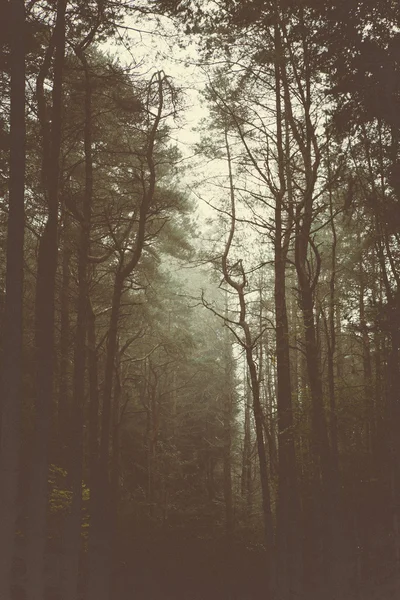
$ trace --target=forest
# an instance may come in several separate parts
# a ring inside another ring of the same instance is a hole
[[[388,600],[400,597],[400,3],[391,0],[3,0],[0,9],[0,600]]]

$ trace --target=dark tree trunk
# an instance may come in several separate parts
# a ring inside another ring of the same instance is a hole
[[[139,263],[144,246],[149,209],[153,200],[156,186],[156,168],[154,158],[154,150],[157,134],[162,117],[164,105],[164,76],[161,71],[153,76],[149,86],[149,98],[153,90],[153,85],[157,85],[158,104],[149,133],[145,156],[148,173],[147,185],[143,180],[143,195],[140,203],[138,225],[133,251],[128,260],[124,262],[124,253],[121,253],[114,282],[111,313],[108,332],[106,356],[104,390],[103,394],[99,459],[92,480],[91,522],[89,534],[89,553],[88,600],[109,600],[111,592],[111,549],[113,520],[111,516],[111,486],[109,471],[111,423],[114,374],[117,351],[118,329],[124,282],[132,273]]]
[[[57,421],[57,425],[56,429],[58,444],[57,453],[61,465],[66,468],[66,460],[67,438],[68,437],[67,426],[70,408],[70,377],[71,375],[69,366],[70,362],[71,327],[70,316],[70,282],[71,278],[70,274],[71,262],[71,245],[69,239],[69,221],[68,216],[64,213],[63,234],[62,267],[62,280],[60,298],[60,331],[59,350],[60,354],[59,367],[59,379]]]
[[[259,463],[262,498],[262,508],[264,525],[266,556],[267,554],[266,575],[266,594],[272,600],[275,596],[275,566],[273,529],[268,467],[264,436],[264,416],[261,403],[260,392],[260,383],[253,354],[255,345],[249,325],[246,319],[246,304],[245,295],[246,277],[243,266],[242,261],[238,261],[240,272],[240,281],[236,281],[231,275],[228,263],[228,258],[233,239],[235,234],[236,220],[235,195],[233,180],[231,157],[227,131],[225,129],[225,144],[227,156],[231,203],[231,227],[222,258],[222,267],[224,278],[228,285],[235,290],[240,308],[239,320],[235,323],[243,331],[243,339],[239,341],[245,351],[246,363],[248,368],[256,433],[256,441]]]
[[[275,255],[275,296],[276,332],[277,395],[279,460],[278,465],[278,475],[277,540],[279,567],[279,588],[282,599],[287,598],[293,598],[299,593],[301,564],[299,537],[299,505],[295,450],[294,443],[290,369],[289,336],[285,292],[285,260],[282,248],[277,248],[277,240]],[[280,237],[278,218],[276,235]]]
[[[114,392],[112,412],[112,441],[111,446],[112,450],[111,465],[111,473],[110,480],[111,484],[110,505],[110,519],[111,523],[110,528],[110,541],[112,566],[111,585],[111,597],[114,598],[117,582],[114,576],[118,566],[117,558],[118,554],[117,540],[118,532],[118,510],[120,494],[120,439],[121,413],[121,398],[122,394],[121,375],[120,352],[118,352],[115,368],[115,375]]]
[[[328,142],[327,168],[328,176],[329,209],[330,215],[332,238],[331,261],[331,271],[329,283],[329,296],[328,319],[324,321],[325,325],[327,345],[327,364],[329,411],[329,426],[331,459],[330,490],[330,499],[332,513],[330,517],[330,523],[332,547],[332,582],[334,594],[341,596],[347,594],[346,565],[347,558],[345,555],[342,501],[340,490],[340,477],[338,427],[337,405],[335,383],[335,363],[337,347],[337,341],[336,328],[338,319],[336,313],[337,300],[336,295],[337,260],[337,238],[334,214],[332,183],[331,161]]]
[[[19,468],[20,430],[23,372],[22,368],[23,318],[23,275],[24,213],[25,157],[25,22],[24,4],[22,0],[11,0],[9,4],[10,26],[10,55],[11,77],[10,120],[10,170],[9,193],[9,211],[7,237],[6,291],[3,336],[1,384],[1,415],[0,492],[0,597],[9,600],[16,520],[18,507],[17,502]]]
[[[278,168],[280,183],[280,189],[275,198],[275,228],[274,251],[275,283],[274,291],[276,332],[277,401],[278,423],[278,449],[279,453],[278,472],[277,533],[277,562],[278,592],[280,600],[287,600],[298,597],[300,591],[301,570],[299,502],[293,424],[291,372],[289,344],[289,334],[286,299],[286,263],[289,246],[293,217],[288,127],[286,127],[286,152],[284,147],[282,130],[281,89],[281,71],[280,67],[281,47],[279,26],[275,26],[275,43],[277,56],[275,64],[277,141],[278,155]],[[287,208],[285,220],[283,205],[285,193],[287,197],[286,204]]]
[[[223,471],[224,490],[225,512],[225,529],[227,538],[229,539],[233,536],[234,523],[233,508],[232,485],[231,445],[232,395],[227,393],[224,400],[224,419],[223,423],[224,431],[224,448]]]
[[[98,553],[97,549],[102,540],[99,540],[101,523],[98,504],[99,484],[98,480],[99,476],[98,470],[99,466],[99,405],[98,360],[96,342],[96,330],[95,315],[89,299],[88,302],[88,363],[89,385],[89,437],[88,444],[89,458],[88,456],[90,497],[89,504],[90,523],[88,549],[89,579],[94,576],[97,568],[102,568],[97,566]]]
[[[372,441],[374,438],[374,419],[373,404],[372,373],[372,368],[370,344],[367,321],[365,311],[365,276],[362,261],[360,259],[360,268],[359,313],[361,333],[362,352],[363,362],[364,395],[365,401],[365,415],[364,419],[365,425],[365,450],[371,457],[372,451]]]
[[[92,480],[93,489],[91,491],[93,498],[91,505],[92,510],[89,534],[89,565],[88,600],[106,600],[110,597],[111,586],[111,492],[109,474],[109,467],[112,397],[114,369],[117,348],[118,326],[123,286],[123,280],[118,272],[115,280],[106,354],[106,365],[104,389],[102,408],[102,421],[100,447],[100,453]]]
[[[309,563],[315,575],[314,584],[308,576],[310,584],[309,593],[318,598],[323,594],[326,599],[332,597],[334,584],[332,546],[332,511],[333,491],[332,463],[324,404],[317,325],[314,310],[314,293],[318,280],[321,263],[321,259],[311,233],[312,224],[315,216],[314,193],[321,160],[321,154],[317,137],[315,124],[312,119],[311,74],[312,67],[310,61],[312,49],[307,34],[308,29],[304,20],[304,12],[300,7],[299,18],[302,23],[302,58],[304,62],[304,73],[302,79],[296,79],[297,90],[301,98],[302,126],[294,115],[292,106],[293,95],[286,66],[291,66],[293,72],[297,69],[292,48],[288,47],[288,63],[281,64],[281,78],[284,95],[285,114],[293,137],[300,153],[304,171],[304,180],[302,186],[302,197],[296,204],[294,217],[295,229],[295,262],[299,291],[299,301],[303,319],[307,377],[311,400],[312,457],[313,461],[313,487],[312,530],[310,534],[313,555]],[[283,19],[280,25],[287,35],[286,28]],[[285,43],[291,41],[285,34]]]
[[[112,396],[114,377],[115,365],[118,343],[118,325],[119,321],[124,279],[121,275],[121,270],[119,270],[115,279],[112,303],[110,322],[108,330],[108,334],[106,355],[105,376],[103,399],[102,408],[100,452],[100,463],[107,466],[109,456],[111,423],[112,403]]]
[[[226,365],[226,379],[223,412],[223,429],[224,433],[223,442],[223,482],[225,509],[225,532],[228,539],[232,538],[234,527],[233,498],[232,491],[232,460],[231,456],[232,436],[231,430],[232,426],[232,404],[233,400],[231,391],[232,389],[230,369],[230,357],[228,352],[225,360],[229,361]]]
[[[245,391],[246,389],[245,402],[244,439],[243,444],[243,457],[241,481],[241,492],[242,496],[245,501],[245,514],[247,519],[251,516],[252,506],[252,444],[251,435],[250,412],[250,389],[247,376],[246,375],[245,384]]]
[[[92,91],[89,67],[83,51],[77,52],[83,66],[85,86],[85,115],[84,138],[85,166],[85,192],[84,196],[78,253],[78,295],[77,318],[74,358],[73,399],[72,406],[69,455],[70,459],[68,471],[72,494],[72,501],[69,515],[65,518],[63,557],[63,565],[61,593],[63,600],[75,600],[78,592],[79,568],[79,560],[81,548],[82,494],[83,459],[83,438],[86,360],[87,356],[86,347],[89,291],[88,286],[88,258],[90,250],[90,244],[93,186],[92,127]]]
[[[397,569],[400,570],[400,460],[400,442],[399,438],[400,416],[400,292],[396,291],[388,305],[388,315],[390,338],[390,346],[387,367],[387,388],[390,422],[390,467],[391,491],[393,510],[392,522],[393,534],[393,551]]]
[[[88,345],[88,368],[89,390],[89,423],[88,446],[89,456],[88,460],[89,472],[89,486],[92,490],[92,477],[95,473],[99,452],[99,395],[98,372],[98,360],[96,342],[96,319],[89,297],[88,299],[88,307],[87,311],[88,325],[87,337]],[[92,501],[92,495],[90,495],[90,504]]]
[[[332,541],[333,495],[332,483],[334,483],[328,433],[323,400],[322,380],[319,365],[319,352],[317,344],[313,308],[312,292],[307,283],[301,290],[301,304],[305,334],[305,343],[306,361],[308,380],[311,398],[312,454],[313,462],[313,504],[314,518],[312,535],[314,539],[317,565],[321,559],[321,570],[317,576],[316,591],[317,595],[319,585],[326,590],[326,598],[330,597],[333,583],[330,576],[333,571]]]
[[[262,498],[262,505],[265,534],[265,543],[267,558],[267,571],[266,575],[267,583],[267,597],[274,598],[275,590],[275,569],[272,516],[267,459],[263,431],[263,422],[264,418],[260,398],[260,387],[251,347],[246,343],[246,358],[249,370],[252,396],[257,448],[259,463]]]
[[[155,495],[156,485],[156,455],[157,433],[157,403],[156,399],[157,391],[157,379],[155,371],[151,363],[151,358],[148,362],[149,370],[148,378],[147,411],[146,436],[147,468],[147,494],[148,512],[151,519],[155,516],[155,507],[156,499]]]
[[[108,508],[110,504],[110,500],[109,496],[110,492],[108,478],[104,483],[104,473],[97,464],[97,468],[91,479],[92,483],[91,492],[92,499],[90,505],[90,523],[88,553],[88,579],[87,596],[88,600],[96,599],[99,600],[107,600],[110,596],[111,577],[110,562],[110,539],[109,530],[110,528]]]
[[[38,103],[40,104],[41,124],[44,139],[43,180],[48,206],[48,218],[39,243],[36,290],[35,319],[36,369],[35,427],[30,484],[27,541],[27,592],[29,600],[44,600],[44,581],[43,577],[44,559],[47,538],[46,527],[48,472],[48,451],[53,393],[54,359],[55,285],[58,252],[59,160],[61,141],[62,85],[65,44],[65,22],[66,0],[58,0],[55,28],[51,43],[55,49],[53,89],[52,94],[52,119],[50,140],[46,131],[48,126],[45,113],[43,85],[45,73],[41,72],[42,78],[37,87]],[[49,54],[44,60],[49,62]]]
[[[225,390],[223,402],[223,484],[225,508],[225,532],[228,541],[232,538],[234,527],[234,517],[232,487],[232,458],[231,454],[232,440],[232,406],[233,402],[232,391],[232,353],[228,334],[227,330],[224,339],[224,350]],[[227,295],[225,295],[225,313],[227,316],[228,310],[228,302]]]

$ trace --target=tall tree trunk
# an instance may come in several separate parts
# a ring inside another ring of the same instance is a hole
[[[46,72],[41,73],[42,78],[37,87],[38,103],[40,104],[41,120],[44,142],[43,177],[48,206],[48,218],[39,243],[37,271],[35,316],[36,374],[35,422],[34,445],[32,453],[27,541],[27,592],[29,600],[44,600],[44,581],[43,577],[44,559],[47,538],[46,527],[48,472],[48,451],[53,391],[54,350],[55,286],[58,253],[59,161],[61,142],[62,85],[65,45],[65,24],[66,0],[58,0],[56,22],[51,44],[55,50],[53,76],[51,136],[48,138],[43,85]],[[44,59],[49,61],[49,53]]]
[[[99,536],[100,520],[98,513],[98,488],[99,442],[99,404],[100,406],[98,375],[98,360],[96,342],[96,318],[89,297],[87,310],[88,320],[88,361],[89,395],[89,425],[88,446],[89,488],[90,492],[89,505],[90,524],[88,546],[89,579],[94,576],[97,565],[97,548]]]
[[[400,290],[394,294],[392,299],[388,306],[390,329],[390,346],[387,365],[388,398],[390,422],[390,467],[391,489],[393,512],[392,522],[394,555],[397,569],[400,570],[400,456],[400,442],[399,438],[400,416]]]
[[[329,283],[329,295],[328,320],[324,320],[327,344],[328,391],[329,401],[329,425],[331,456],[331,498],[332,514],[330,518],[333,557],[332,566],[334,594],[342,596],[347,593],[345,589],[347,585],[345,574],[345,563],[348,559],[345,555],[342,506],[342,500],[340,490],[340,475],[338,433],[337,407],[335,383],[335,365],[337,340],[336,329],[337,322],[336,307],[337,303],[336,294],[337,259],[337,238],[333,203],[332,180],[332,168],[328,140],[327,147],[327,161],[329,205],[329,212],[332,238],[331,261],[331,271]]]
[[[111,596],[113,599],[115,595],[116,583],[117,583],[113,574],[116,572],[118,564],[117,560],[118,556],[117,538],[118,534],[118,509],[120,493],[120,437],[121,415],[121,397],[122,393],[120,352],[119,351],[115,367],[115,375],[114,392],[112,414],[112,441],[111,446],[112,450],[111,459],[111,473],[110,477],[111,487],[110,507],[111,533],[110,545],[111,549],[112,570],[111,583]]]
[[[68,478],[72,491],[72,501],[69,514],[65,518],[63,554],[63,564],[61,593],[63,600],[75,600],[78,594],[79,562],[81,547],[82,495],[83,460],[83,440],[86,358],[87,358],[86,345],[88,322],[88,303],[89,299],[88,278],[88,258],[90,250],[91,221],[92,213],[93,183],[92,132],[92,88],[88,62],[83,51],[76,51],[83,67],[85,86],[85,115],[84,138],[85,168],[85,187],[78,253],[78,294],[77,317],[74,359],[73,398],[71,418]]]
[[[293,219],[293,203],[291,185],[290,159],[288,127],[286,127],[286,141],[284,146],[282,128],[281,89],[281,71],[280,64],[282,52],[279,27],[275,25],[275,47],[277,56],[275,61],[276,113],[278,164],[280,187],[275,199],[275,221],[274,254],[275,283],[274,290],[276,330],[277,403],[278,423],[278,449],[279,453],[278,472],[277,535],[277,556],[278,592],[280,600],[287,600],[297,597],[300,592],[301,556],[300,550],[299,509],[299,501],[293,426],[292,395],[288,321],[286,299],[286,264]],[[283,201],[287,193],[287,215],[284,223]]]
[[[88,459],[89,473],[89,486],[92,490],[92,478],[96,472],[96,468],[99,452],[99,394],[98,371],[98,360],[96,342],[96,330],[95,315],[89,297],[88,299],[87,317],[88,321],[87,329],[88,357],[89,400],[89,418],[88,449],[89,455]],[[90,505],[92,502],[92,495],[90,495]]]
[[[59,367],[57,425],[58,452],[60,464],[65,468],[68,431],[67,433],[67,423],[69,422],[70,400],[70,371],[69,367],[70,359],[71,328],[70,315],[70,291],[71,245],[69,238],[69,222],[68,215],[64,213],[63,232],[62,269],[62,278],[60,298],[60,335],[59,350],[60,354]]]
[[[223,402],[223,484],[225,507],[225,531],[228,542],[232,538],[233,534],[234,524],[232,486],[232,460],[231,456],[232,436],[232,405],[233,401],[232,392],[232,362],[231,349],[228,337],[226,334],[224,342],[225,347],[224,350],[225,386]],[[227,305],[227,295],[225,301]]]
[[[106,600],[110,597],[111,589],[111,517],[110,510],[111,494],[109,474],[109,466],[112,396],[114,373],[114,364],[117,350],[118,326],[123,287],[123,279],[118,271],[115,279],[106,354],[105,380],[102,406],[100,452],[94,474],[92,478],[92,488],[91,493],[93,497],[91,504],[92,509],[89,534],[89,561],[88,600]]]
[[[255,360],[253,356],[255,345],[246,316],[246,304],[245,295],[246,277],[242,261],[238,261],[240,273],[240,281],[236,281],[231,275],[228,263],[228,258],[233,239],[235,234],[236,220],[235,195],[231,157],[227,130],[225,130],[225,144],[227,156],[231,203],[231,224],[228,238],[222,258],[222,267],[224,278],[228,285],[235,290],[239,304],[239,319],[236,323],[243,332],[243,338],[240,342],[245,352],[250,381],[256,436],[256,440],[259,463],[262,498],[262,508],[264,525],[266,556],[267,554],[266,587],[266,594],[272,600],[275,596],[275,575],[274,542],[268,467],[264,436],[264,416],[261,403],[260,392],[260,384]]]
[[[146,444],[147,448],[147,500],[149,507],[149,515],[152,520],[156,514],[156,500],[157,478],[157,446],[158,424],[158,409],[157,405],[158,379],[155,370],[152,365],[150,358],[148,363],[149,367],[148,400],[147,425],[147,440]]]
[[[257,451],[258,455],[262,496],[262,506],[265,536],[265,543],[267,558],[267,597],[273,599],[275,595],[275,571],[274,548],[274,542],[270,493],[268,468],[263,429],[263,422],[264,418],[260,398],[260,388],[256,365],[254,359],[251,345],[247,340],[245,349],[250,378],[253,406],[256,436]]]
[[[322,572],[318,573],[315,592],[317,596],[322,591],[317,588],[325,589],[327,599],[332,593],[332,583],[330,575],[333,570],[332,543],[331,527],[332,521],[332,467],[327,426],[323,401],[323,395],[318,346],[317,346],[313,307],[312,292],[308,284],[302,280],[301,291],[301,307],[303,315],[307,373],[311,399],[312,446],[313,468],[313,507],[315,518],[313,535],[315,535],[315,543],[314,550],[320,554],[314,557],[317,561],[321,558],[321,564]]]
[[[302,78],[296,77],[296,91],[301,99],[302,127],[299,127],[299,118],[294,116],[292,107],[293,95],[287,71],[289,65],[296,74],[297,66],[284,21],[280,22],[285,34],[285,49],[288,53],[288,62],[281,65],[281,79],[284,92],[284,106],[291,133],[301,155],[304,172],[302,195],[296,206],[294,218],[295,226],[295,262],[299,291],[299,298],[303,321],[308,382],[311,400],[313,474],[313,558],[310,563],[315,573],[315,583],[309,591],[318,598],[323,594],[326,599],[332,597],[334,584],[332,546],[331,526],[332,506],[332,463],[324,403],[316,320],[314,313],[314,292],[318,281],[321,259],[310,232],[315,215],[314,204],[314,192],[320,167],[321,155],[315,125],[312,120],[311,76],[310,49],[307,37],[308,28],[304,20],[305,12],[300,8],[299,19],[302,24],[302,60],[304,61]]]
[[[246,368],[244,384],[245,393],[244,400],[245,405],[244,410],[245,417],[244,422],[243,460],[242,466],[241,485],[241,491],[242,497],[245,501],[245,513],[246,519],[250,518],[252,510],[252,445],[250,419],[250,387],[247,375],[247,364]]]
[[[7,239],[6,291],[4,319],[0,400],[1,404],[0,459],[0,597],[9,600],[10,596],[11,572],[14,549],[14,540],[18,506],[17,503],[19,474],[20,426],[23,375],[22,364],[23,322],[23,266],[24,222],[25,156],[25,21],[24,2],[20,0],[9,1],[10,26],[10,55],[11,77],[10,119],[10,160],[9,209]]]
[[[372,456],[372,441],[374,437],[374,413],[373,408],[372,367],[370,345],[366,315],[365,314],[365,275],[361,258],[360,265],[359,313],[361,333],[361,337],[363,364],[364,394],[365,404],[365,414],[364,418],[365,426],[365,449],[368,455]]]
[[[154,148],[164,108],[164,86],[165,78],[163,72],[157,72],[152,78],[148,87],[148,103],[154,96],[154,86],[158,100],[158,105],[154,113],[149,110],[154,118],[148,134],[145,158],[148,174],[147,182],[143,178],[143,193],[139,207],[139,216],[133,251],[128,260],[124,261],[124,253],[122,252],[115,276],[106,352],[105,376],[102,409],[100,445],[100,454],[92,481],[92,496],[93,494],[91,521],[89,533],[89,555],[88,600],[108,600],[111,593],[111,560],[112,520],[110,514],[111,493],[109,472],[110,442],[112,407],[114,372],[117,350],[118,329],[124,282],[132,273],[139,263],[145,243],[145,238],[149,211],[154,197],[156,185],[156,167],[154,157]]]
[[[336,402],[335,383],[335,367],[336,345],[336,282],[337,262],[336,258],[337,250],[337,238],[333,207],[333,196],[330,184],[329,186],[329,207],[332,237],[331,262],[331,274],[329,282],[329,297],[328,318],[326,326],[327,348],[329,408],[330,416],[329,420],[333,467],[336,474],[338,474],[339,470],[338,432]],[[331,174],[330,157],[328,152],[328,177],[331,181]]]
[[[299,593],[299,569],[300,565],[299,530],[299,504],[293,429],[293,417],[291,391],[289,341],[288,323],[286,306],[285,277],[285,251],[281,245],[281,207],[278,201],[275,213],[276,217],[275,266],[275,298],[276,332],[277,395],[279,460],[278,465],[278,504],[277,511],[278,527],[277,536],[279,568],[279,578],[281,599],[292,598]]]

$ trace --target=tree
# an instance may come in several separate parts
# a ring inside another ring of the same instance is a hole
[[[9,209],[7,233],[7,267],[3,333],[2,340],[0,467],[0,594],[5,600],[10,599],[11,585],[10,577],[14,550],[14,538],[17,519],[21,422],[23,362],[22,350],[23,344],[23,274],[24,252],[24,201],[25,179],[25,47],[24,43],[25,27],[24,3],[19,0],[15,0],[9,4],[9,27],[11,80],[10,85],[10,151],[9,174]]]
[[[59,175],[59,160],[61,144],[62,83],[65,47],[65,23],[66,1],[60,0],[57,4],[57,16],[52,38],[39,72],[36,84],[39,117],[43,142],[42,185],[48,208],[47,220],[40,238],[38,257],[35,307],[35,340],[37,356],[36,373],[36,420],[34,445],[32,458],[30,492],[30,505],[28,547],[28,589],[31,600],[40,600],[44,593],[43,568],[46,534],[47,481],[48,469],[48,446],[50,427],[50,415],[53,387],[54,363],[54,319],[55,281],[57,265],[58,245]],[[49,70],[54,52],[54,66],[52,96],[52,121],[49,129],[48,110],[44,92],[44,82]]]
[[[88,590],[88,598],[107,598],[110,592],[110,558],[112,531],[108,528],[113,525],[114,508],[111,504],[111,492],[108,468],[110,454],[110,437],[114,372],[114,367],[118,349],[118,326],[125,282],[132,274],[139,264],[145,246],[154,235],[149,231],[151,220],[159,211],[157,207],[157,195],[156,142],[163,139],[164,134],[160,131],[164,115],[166,100],[165,95],[172,91],[164,72],[157,72],[148,83],[146,102],[146,122],[147,128],[144,133],[144,148],[139,161],[139,178],[142,188],[138,203],[134,208],[125,239],[116,243],[118,262],[114,280],[110,319],[108,328],[105,364],[105,375],[102,408],[100,446],[94,487],[91,492],[96,497],[90,536],[91,549],[90,554],[91,563]],[[137,229],[133,233],[133,226],[137,222]]]
[[[234,291],[239,307],[238,311],[239,315],[237,320],[221,316],[245,352],[246,362],[248,367],[256,434],[257,449],[259,462],[262,497],[263,518],[265,535],[265,543],[267,558],[266,592],[273,597],[275,591],[275,569],[273,548],[274,544],[269,478],[264,435],[264,419],[260,394],[260,382],[254,354],[257,339],[253,334],[246,314],[247,310],[245,295],[245,289],[247,281],[242,259],[237,260],[233,266],[229,266],[228,259],[235,233],[236,219],[235,190],[227,126],[226,123],[223,131],[228,169],[230,201],[231,201],[230,216],[231,220],[229,234],[222,254],[221,263],[224,280],[230,288]],[[235,327],[242,331],[243,338],[235,332]]]
[[[88,273],[90,246],[93,193],[92,119],[92,93],[90,68],[86,56],[86,52],[94,38],[99,25],[99,20],[83,40],[76,46],[75,53],[82,64],[85,86],[84,130],[85,180],[84,197],[81,216],[78,258],[78,299],[75,346],[74,351],[73,397],[70,424],[69,449],[70,456],[69,469],[72,491],[72,500],[70,517],[66,519],[64,538],[64,566],[62,594],[64,600],[72,600],[76,597],[78,590],[79,564],[81,537],[81,517],[83,461],[83,440],[85,385],[86,359],[86,347],[89,299],[89,290]]]

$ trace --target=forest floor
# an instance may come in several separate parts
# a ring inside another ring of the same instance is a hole
[[[113,600],[198,600],[266,600],[265,589],[265,555],[261,546],[249,546],[242,543],[234,543],[227,545],[226,540],[214,540],[171,536],[126,538],[119,548],[115,561],[114,579],[115,583]],[[390,568],[379,576],[371,571],[370,576],[357,586],[351,585],[352,589],[336,600],[400,600],[400,575]],[[44,600],[60,600],[58,585],[61,557],[58,553],[52,553],[48,558],[46,567],[48,588]],[[23,558],[19,556],[16,565],[13,600],[25,600]],[[316,598],[315,594],[307,595],[301,600],[326,600],[323,598]],[[80,600],[86,600],[83,592]]]
[[[400,575],[394,575],[392,574],[383,580],[379,581],[365,583],[361,588],[358,595],[357,600],[396,600],[400,599]]]
[[[119,584],[115,598],[119,600],[130,600],[134,597],[138,600],[266,600],[265,587],[265,555],[261,546],[251,546],[238,542],[227,545],[226,540],[192,539],[166,539],[137,540],[127,548],[126,561],[120,560],[120,570],[115,579]],[[393,568],[388,566],[387,572],[379,575],[371,570],[357,586],[353,583],[347,587],[352,589],[336,600],[400,600],[400,574],[394,572]],[[304,596],[304,600],[326,600],[312,594]]]

